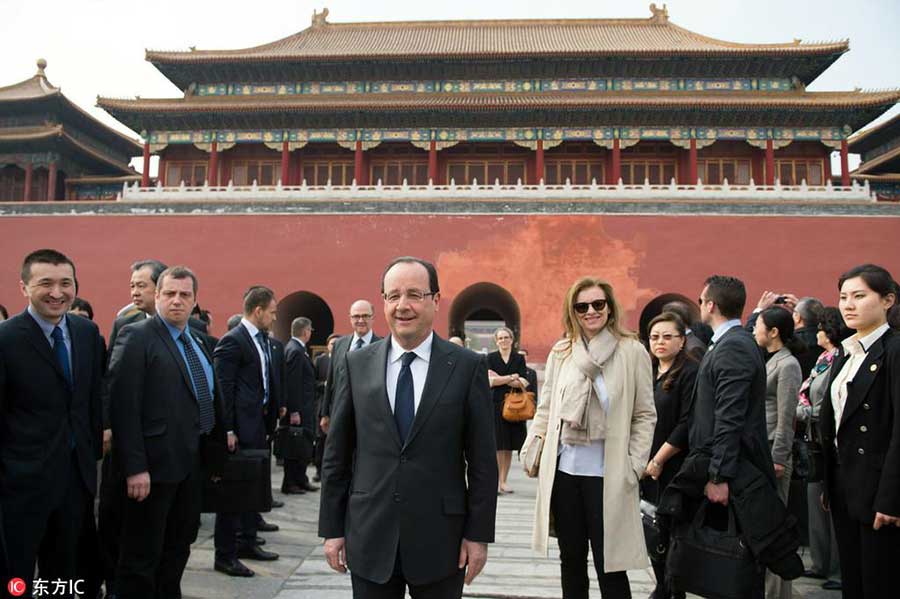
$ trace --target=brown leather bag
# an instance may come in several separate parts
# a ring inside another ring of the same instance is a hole
[[[529,420],[534,418],[536,409],[535,396],[534,392],[513,389],[505,394],[503,403],[502,416],[504,420],[511,422],[520,422]]]

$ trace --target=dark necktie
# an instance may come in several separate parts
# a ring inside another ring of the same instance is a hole
[[[265,361],[264,382],[264,394],[263,405],[268,404],[269,394],[269,379],[271,368],[271,359],[270,350],[268,342],[268,336],[262,331],[258,331],[256,335],[259,344],[263,351]]]
[[[356,343],[355,346],[355,350],[358,350],[363,347],[364,342],[362,338],[358,338]]]
[[[53,330],[51,336],[53,340],[53,351],[55,358],[61,369],[65,379],[70,389],[73,389],[73,383],[68,353],[66,347],[64,340],[64,335],[62,329],[57,325]]]
[[[199,411],[201,432],[205,435],[212,430],[214,423],[214,410],[213,399],[210,393],[208,381],[200,360],[194,349],[187,332],[183,332],[179,338],[184,348],[187,363],[197,398]]]
[[[414,419],[415,411],[413,378],[410,365],[416,358],[416,354],[412,352],[406,352],[401,356],[402,364],[396,387],[394,415],[402,443],[405,444]]]

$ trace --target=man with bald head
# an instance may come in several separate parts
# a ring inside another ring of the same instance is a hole
[[[346,355],[352,351],[356,351],[382,338],[375,335],[371,328],[374,311],[373,305],[368,300],[360,299],[353,302],[350,308],[350,322],[354,333],[341,338],[335,343],[326,384],[325,393],[319,411],[321,432],[327,434],[330,421],[330,416],[335,386],[335,365],[341,363]],[[324,447],[324,437],[320,446]]]

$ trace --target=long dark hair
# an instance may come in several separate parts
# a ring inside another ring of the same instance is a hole
[[[771,307],[761,312],[759,316],[767,329],[777,328],[781,341],[789,350],[795,356],[802,354],[807,349],[804,343],[798,338],[794,336],[794,324],[792,314],[780,307]]]
[[[681,349],[675,357],[672,366],[665,375],[662,385],[663,390],[667,392],[670,391],[684,365],[687,360],[693,360],[685,350],[686,346],[686,340]],[[648,326],[648,334],[656,324],[666,322],[672,323],[683,339],[685,339],[686,333],[686,326],[682,319],[678,315],[673,312],[663,312],[651,320]],[[654,368],[658,368],[660,362],[651,351],[651,360]]]

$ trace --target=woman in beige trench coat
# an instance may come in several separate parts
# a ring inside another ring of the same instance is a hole
[[[609,283],[589,277],[578,280],[567,292],[562,316],[567,336],[553,347],[547,360],[544,385],[533,424],[521,451],[528,475],[535,476],[534,465],[528,462],[541,442],[532,547],[543,554],[547,554],[551,513],[560,550],[563,599],[588,598],[587,551],[589,541],[603,599],[631,596],[626,570],[646,568],[649,564],[639,510],[639,480],[647,464],[656,421],[650,356],[633,334],[622,328],[621,315]]]

